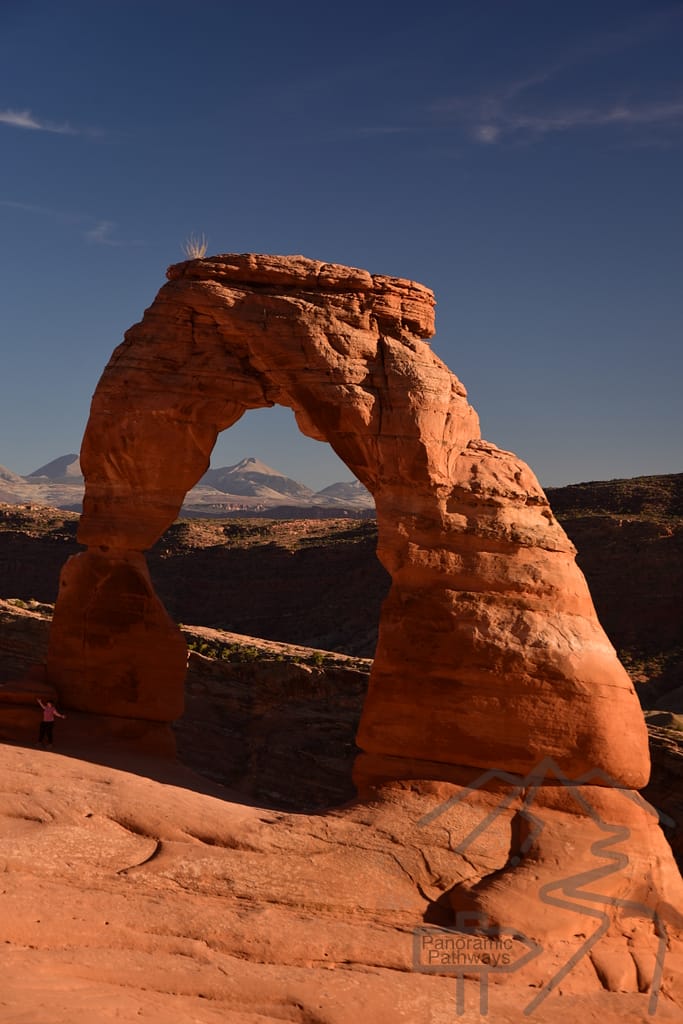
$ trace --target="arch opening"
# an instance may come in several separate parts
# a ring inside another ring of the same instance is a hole
[[[180,622],[367,659],[374,656],[381,603],[388,590],[390,578],[376,557],[376,510],[371,496],[326,445],[301,437],[289,409],[278,407],[250,412],[219,438],[211,456],[211,467],[185,498],[180,520],[171,526],[147,554],[153,584],[169,614]],[[238,440],[229,439],[234,430]]]

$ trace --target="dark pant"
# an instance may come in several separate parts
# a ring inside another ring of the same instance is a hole
[[[49,745],[53,745],[53,722],[42,721],[40,724],[39,738],[39,742],[43,743],[46,738]]]

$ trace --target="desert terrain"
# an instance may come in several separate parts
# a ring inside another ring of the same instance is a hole
[[[450,783],[379,786],[371,800],[356,804],[351,779],[356,734],[387,577],[374,556],[374,523],[343,521],[181,521],[171,527],[149,555],[155,585],[180,621],[190,650],[184,715],[174,726],[179,760],[156,757],[84,737],[75,713],[57,724],[57,751],[35,749],[38,710],[18,720],[0,716],[3,729],[2,927],[4,976],[0,1020],[13,1024],[68,1024],[82,1013],[97,1021],[296,1021],[335,1024],[351,1020],[441,1022],[455,1018],[457,986],[464,992],[463,1022],[481,1020],[481,980],[419,971],[413,961],[416,928],[446,925],[441,896],[455,880],[490,868],[504,835],[463,859],[453,851],[453,828],[465,828],[462,817],[445,828],[420,824],[455,791]],[[632,673],[649,718],[653,776],[645,795],[665,816],[665,831],[681,862],[680,604],[675,599],[681,556],[680,478],[650,478],[551,491],[553,506],[576,544],[601,617]],[[531,1020],[680,1021],[678,947],[668,953],[652,1017],[652,933],[638,924],[590,950],[555,988],[551,981],[576,949],[577,939],[551,942],[533,961],[512,973],[490,973],[490,1020],[519,1021],[534,997],[542,994]],[[3,506],[0,510],[0,659],[6,712],[12,707],[13,681],[44,656],[59,567],[76,546],[74,514],[41,507]]]

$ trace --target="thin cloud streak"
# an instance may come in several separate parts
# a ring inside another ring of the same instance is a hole
[[[555,78],[563,72],[587,62],[622,52],[643,43],[648,37],[659,34],[668,29],[673,22],[680,21],[683,16],[683,11],[677,7],[660,11],[640,19],[635,23],[622,29],[600,34],[584,43],[570,49],[547,67],[509,84],[502,92],[499,98],[500,102],[513,100],[537,86],[542,85]]]
[[[506,137],[523,134],[540,137],[547,134],[594,128],[623,128],[650,127],[674,131],[683,128],[683,94],[660,100],[645,102],[617,102],[609,100],[583,105],[556,104],[553,109],[546,101],[541,110],[533,104],[515,104],[506,101],[511,90],[501,90],[500,96],[453,97],[432,107],[432,115],[442,122],[446,120],[461,127],[477,142],[486,146],[503,142]]]
[[[475,141],[486,146],[504,141],[505,137],[521,133],[538,137],[553,132],[563,132],[594,127],[633,127],[637,126],[675,129],[683,125],[683,97],[647,102],[618,102],[607,100],[586,105],[557,104],[555,109],[534,102],[533,93],[572,68],[631,48],[642,43],[649,36],[660,34],[683,17],[683,11],[678,7],[666,9],[619,30],[602,34],[569,50],[548,65],[504,85],[490,94],[447,97],[433,103],[430,108],[432,116],[461,124]]]
[[[114,221],[102,220],[95,223],[94,226],[85,231],[83,236],[88,242],[100,245],[112,247],[136,247],[145,245],[145,242],[139,239],[126,240],[113,237],[117,227]]]
[[[107,220],[95,220],[87,215],[70,213],[20,201],[6,200],[0,200],[0,207],[16,210],[45,217],[62,224],[80,226],[82,230],[82,237],[89,243],[113,247],[120,247],[141,246],[147,244],[140,239],[128,240],[116,239],[115,234],[117,226],[115,222]]]
[[[68,124],[55,124],[51,122],[38,120],[33,116],[29,110],[17,111],[9,109],[0,111],[0,124],[4,124],[11,127],[58,134],[74,135],[79,133]]]
[[[82,215],[56,210],[39,205],[20,201],[4,200],[0,200],[0,207],[17,210],[49,218],[63,224],[78,224],[87,219]]]
[[[118,239],[112,236],[116,229],[115,223],[107,220],[103,220],[95,223],[95,225],[84,232],[84,238],[89,242],[105,246],[116,247],[139,246],[145,244],[140,240],[135,240],[127,241]]]
[[[492,144],[500,140],[501,136],[522,132],[527,132],[542,135],[553,132],[564,132],[574,129],[615,126],[683,126],[683,99],[633,105],[617,104],[602,108],[598,107],[571,108],[543,114],[523,113],[501,113],[498,118],[476,126],[473,133],[476,140],[485,144]]]
[[[552,131],[558,132],[595,126],[630,126],[677,127],[679,99],[639,104],[628,102],[620,103],[610,98],[583,106],[566,102],[555,109],[547,107],[547,86],[565,74],[586,64],[594,63],[642,44],[652,37],[662,35],[683,19],[683,7],[675,6],[636,19],[624,27],[601,33],[573,46],[526,74],[500,84],[490,92],[444,96],[418,108],[396,111],[394,117],[374,124],[363,125],[338,133],[339,138],[378,138],[403,135],[430,134],[448,124],[461,127],[468,138],[484,145],[503,143],[506,137],[524,133],[532,140]],[[651,143],[658,146],[669,144],[658,138]]]

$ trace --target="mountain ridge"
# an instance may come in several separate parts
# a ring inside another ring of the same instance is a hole
[[[23,482],[24,478],[2,465],[0,465],[0,481],[11,483],[18,483]]]
[[[280,495],[299,497],[311,497],[315,494],[313,490],[253,457],[246,457],[233,466],[210,469],[200,478],[197,487],[207,485],[227,494],[256,497],[268,497]]]
[[[44,479],[54,483],[65,482],[74,482],[82,481],[83,477],[80,467],[79,455],[75,453],[70,453],[63,456],[60,456],[27,475],[24,479],[31,482],[38,479]]]
[[[261,513],[279,507],[286,508],[286,515],[296,514],[298,510],[319,508],[325,515],[330,510],[365,513],[375,508],[372,497],[359,481],[336,482],[318,492],[250,455],[232,465],[209,469],[185,497],[182,514],[213,517],[236,513]],[[54,459],[23,477],[4,466],[0,467],[0,500],[9,504],[40,504],[70,511],[81,511],[84,486],[78,454],[70,453]]]
[[[374,510],[374,501],[367,489],[357,480],[338,481],[316,491],[251,455],[229,466],[210,468],[185,497],[181,515],[213,518],[237,513],[262,515],[279,511],[285,517],[291,517],[307,509],[325,511],[337,509],[366,514]],[[656,509],[661,514],[683,515],[683,472],[580,482],[544,489],[554,511],[573,518],[586,514],[650,515]],[[80,511],[83,492],[83,483],[78,454],[70,453],[53,459],[24,477],[0,464],[0,500],[8,504],[39,504],[71,511]]]

